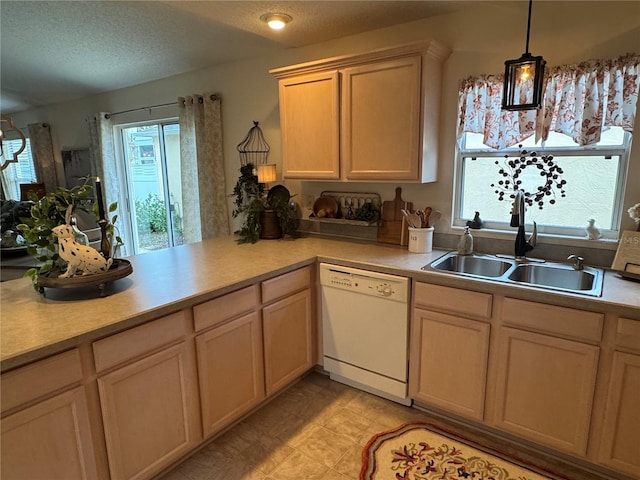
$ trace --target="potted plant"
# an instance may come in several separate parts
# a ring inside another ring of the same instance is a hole
[[[249,163],[241,167],[241,174],[234,188],[233,194],[235,197],[233,214],[234,218],[244,214],[244,221],[242,227],[234,233],[239,235],[238,243],[255,243],[260,239],[274,239],[281,238],[286,235],[296,237],[299,224],[296,211],[289,205],[289,201],[277,196],[265,196],[264,184],[258,183],[258,177],[253,174],[254,166]]]
[[[93,201],[93,187],[88,184],[89,176],[84,183],[70,189],[60,188],[46,194],[39,199],[31,193],[29,199],[34,202],[30,212],[30,216],[21,218],[22,222],[17,227],[27,242],[27,252],[35,258],[41,265],[37,268],[29,269],[24,276],[31,279],[35,289],[39,291],[38,282],[38,276],[50,271],[55,267],[64,268],[64,263],[58,254],[57,248],[58,238],[52,233],[52,228],[68,222],[68,214],[77,210],[93,213],[97,219],[98,213],[97,203]],[[106,231],[108,238],[116,240],[116,247],[122,244],[122,239],[115,234],[115,223],[118,215],[114,215],[111,219],[107,221]],[[113,213],[117,208],[117,202],[113,202],[108,209],[108,213]]]

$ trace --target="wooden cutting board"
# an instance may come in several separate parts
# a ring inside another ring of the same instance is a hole
[[[381,216],[381,222],[378,228],[377,237],[377,241],[383,243],[387,243],[399,245],[408,245],[408,226],[401,209],[412,209],[412,203],[403,201],[401,187],[397,187],[395,198],[390,201],[385,201],[382,203]]]

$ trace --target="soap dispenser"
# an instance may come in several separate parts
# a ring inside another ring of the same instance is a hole
[[[471,255],[473,251],[473,238],[469,230],[469,228],[467,225],[463,234],[460,238],[457,246],[458,254],[461,255]]]

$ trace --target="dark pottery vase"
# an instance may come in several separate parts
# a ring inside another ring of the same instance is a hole
[[[267,209],[260,213],[259,221],[260,223],[260,232],[259,239],[278,239],[282,238],[283,234],[275,210]]]

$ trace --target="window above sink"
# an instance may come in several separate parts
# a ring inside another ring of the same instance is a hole
[[[620,212],[622,208],[624,178],[626,174],[631,140],[631,136],[619,127],[613,127],[603,132],[601,141],[596,146],[580,147],[565,135],[552,132],[544,148],[531,137],[522,142],[522,149],[536,152],[540,155],[552,155],[554,161],[562,170],[562,177],[566,182],[564,189],[567,195],[558,199],[552,204],[546,202],[543,209],[539,209],[535,204],[527,207],[527,222],[537,222],[539,233],[570,237],[586,237],[585,230],[589,219],[595,219],[603,239],[616,240],[620,229]],[[496,191],[503,178],[499,172],[508,159],[520,156],[520,146],[502,150],[492,150],[482,143],[482,134],[465,133],[459,143],[456,162],[457,180],[454,196],[454,226],[462,227],[479,211],[484,224],[482,228],[514,232],[508,225],[512,203],[507,196],[501,202]],[[541,177],[538,168],[525,168],[520,179],[525,190],[536,191]]]

